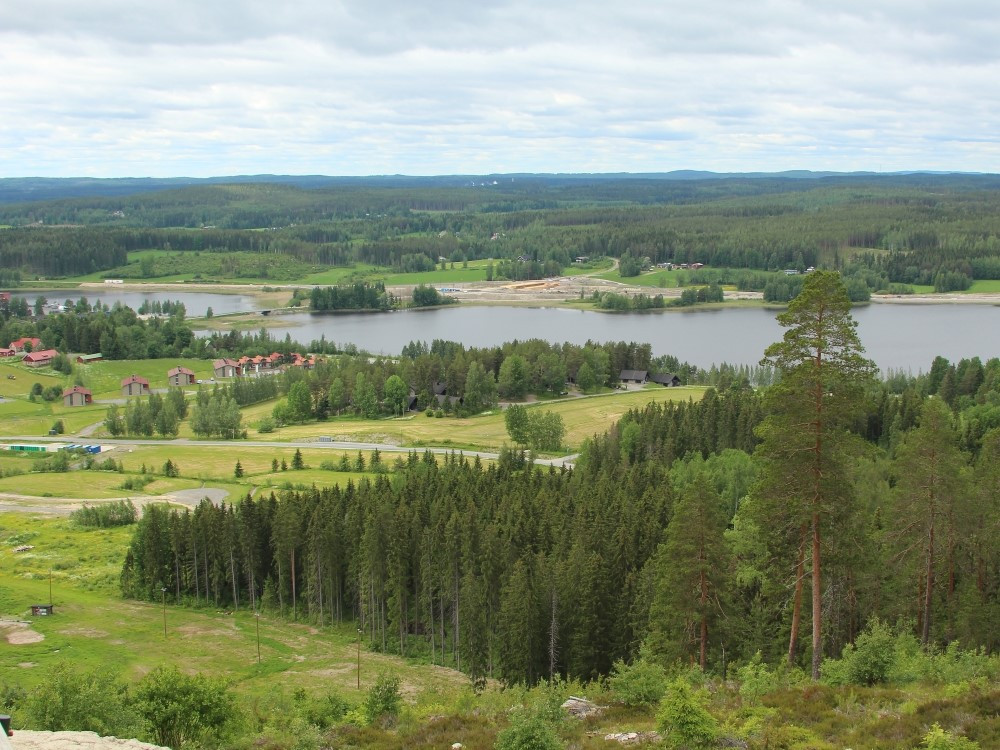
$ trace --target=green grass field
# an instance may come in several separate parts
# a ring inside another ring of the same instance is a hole
[[[633,277],[622,277],[617,269],[596,275],[596,278],[619,282],[630,285],[660,288],[674,288],[678,286],[678,275],[686,273],[682,271],[668,271],[664,269],[657,269]]]
[[[1000,293],[1000,280],[976,280],[967,291],[967,293]]]
[[[261,665],[257,664],[255,618],[245,606],[231,613],[166,604],[167,637],[161,604],[123,601],[118,594],[118,578],[132,530],[128,528],[101,530],[80,529],[67,519],[45,519],[28,514],[0,513],[0,617],[25,619],[31,604],[49,601],[49,575],[51,570],[55,614],[49,618],[34,618],[27,632],[43,638],[33,643],[5,643],[0,650],[0,682],[21,684],[29,687],[45,679],[48,668],[69,659],[78,669],[111,668],[133,681],[157,666],[181,665],[184,670],[215,674],[229,680],[234,690],[245,695],[263,694],[281,683],[317,692],[338,688],[348,696],[356,695],[356,632],[352,625],[316,627],[317,623],[295,623],[263,614],[260,619]],[[451,670],[425,667],[363,650],[361,674],[362,690],[367,690],[379,671],[390,668],[402,678],[404,691],[433,693],[465,684],[467,678]],[[14,553],[12,548],[25,543],[35,547],[27,553]]]
[[[129,476],[112,472],[80,471],[70,472],[36,473],[18,476],[7,477],[0,479],[0,493],[9,493],[29,495],[37,497],[50,497],[69,498],[85,500],[114,498],[138,495],[158,495],[181,489],[192,489],[201,485],[199,481],[187,479],[160,477],[140,490],[126,490],[121,487],[123,481]]]
[[[495,452],[509,441],[501,412],[468,418],[429,418],[422,413],[396,418],[369,420],[351,418],[309,423],[281,428],[268,435],[255,435],[253,429],[261,417],[271,415],[273,401],[244,409],[244,423],[249,426],[251,438],[275,440],[298,440],[326,436],[341,440],[390,443],[416,447],[439,446]],[[583,440],[607,428],[627,411],[655,401],[700,399],[704,388],[675,388],[648,387],[640,391],[620,392],[582,398],[547,401],[531,407],[550,410],[562,415],[566,429],[565,444],[570,451],[578,449]]]

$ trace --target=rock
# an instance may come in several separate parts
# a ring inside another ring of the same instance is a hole
[[[605,708],[583,698],[571,696],[560,706],[570,715],[575,717],[582,718],[593,715],[599,715]]]
[[[463,744],[459,742],[458,742],[451,744],[451,750],[463,750]]]
[[[101,737],[93,732],[52,732],[25,730],[14,730],[14,736],[9,739],[13,750],[169,750],[133,739],[124,740],[112,737]]]
[[[617,742],[623,745],[631,745],[647,743],[657,743],[661,741],[661,737],[659,733],[654,731],[642,732],[636,732],[622,732],[605,735],[604,740]]]

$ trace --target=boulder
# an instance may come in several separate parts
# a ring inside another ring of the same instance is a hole
[[[582,718],[593,715],[599,715],[605,708],[583,698],[570,696],[561,706],[568,714],[575,717]]]

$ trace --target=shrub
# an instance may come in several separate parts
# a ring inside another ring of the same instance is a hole
[[[381,672],[366,697],[364,704],[364,711],[367,722],[374,725],[376,722],[393,723],[398,716],[401,703],[401,696],[399,690],[400,680],[398,676],[385,672]]]
[[[949,733],[944,731],[938,723],[934,723],[923,739],[921,746],[927,748],[927,750],[978,750],[979,744],[963,736]]]
[[[887,625],[876,619],[871,622],[853,645],[849,644],[844,649],[840,660],[824,664],[824,680],[831,685],[843,684],[872,685],[887,681],[896,661],[896,639]]]
[[[142,719],[129,705],[126,687],[115,675],[103,667],[88,673],[78,672],[65,663],[59,663],[49,670],[45,680],[27,694],[23,703],[23,713],[19,713],[19,724],[39,730],[52,731],[93,731],[100,735],[110,735],[122,737],[134,737],[142,734]]]
[[[510,726],[500,732],[497,736],[494,746],[494,750],[561,750],[564,746],[553,727],[539,716],[522,711],[512,714]]]
[[[761,652],[758,650],[751,661],[737,670],[740,686],[739,690],[742,699],[748,706],[756,706],[761,696],[777,688],[777,681],[774,675],[763,662]]]
[[[265,434],[273,432],[275,428],[275,420],[270,417],[263,417],[258,424],[258,433]]]
[[[159,667],[148,674],[136,687],[135,706],[151,727],[157,744],[175,748],[190,742],[203,743],[219,737],[234,715],[232,696],[222,682],[200,675],[185,675],[175,667],[170,669]]]
[[[627,666],[624,661],[620,660],[614,664],[614,670],[609,679],[610,687],[617,700],[630,707],[656,705],[665,694],[667,685],[666,672],[660,665],[640,659]]]
[[[704,695],[699,691],[693,690],[689,683],[681,677],[670,684],[657,712],[657,724],[669,747],[678,748],[686,747],[692,750],[700,750],[713,747],[719,734],[719,726],[716,720],[706,709]]]

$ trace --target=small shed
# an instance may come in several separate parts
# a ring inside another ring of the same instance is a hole
[[[31,606],[32,616],[49,616],[54,614],[54,606],[51,604],[35,604]]]
[[[81,354],[76,357],[76,362],[80,364],[90,364],[96,362],[102,361],[103,358],[102,353],[94,353],[90,354]]]

